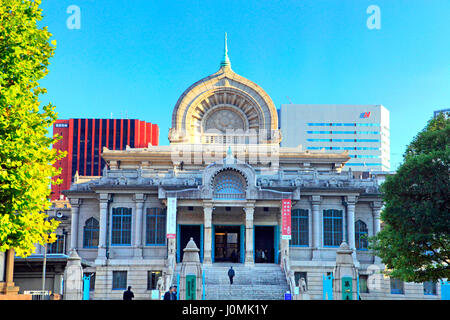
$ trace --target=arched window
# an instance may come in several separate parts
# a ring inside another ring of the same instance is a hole
[[[368,247],[368,229],[366,223],[360,220],[359,220],[355,222],[355,245],[357,250],[366,250]]]
[[[238,173],[232,170],[228,170],[220,173],[215,177],[213,185],[214,187],[214,199],[245,199],[246,194],[245,193],[246,187],[246,183],[244,178]]]
[[[131,245],[131,234],[132,212],[131,208],[118,207],[120,208],[113,208],[112,213],[112,227],[111,232],[112,230],[111,243],[113,245]]]
[[[85,248],[97,248],[98,246],[99,234],[99,224],[98,220],[92,217],[85,221],[84,229],[83,246]]]

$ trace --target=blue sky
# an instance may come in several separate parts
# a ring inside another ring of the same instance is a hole
[[[228,47],[233,71],[259,84],[271,97],[277,107],[290,101],[299,104],[381,104],[389,109],[391,124],[391,169],[395,170],[401,160],[405,147],[432,116],[433,111],[450,107],[450,0],[328,0],[258,1],[244,0],[163,1],[149,0],[43,0],[44,18],[41,25],[47,25],[57,42],[57,50],[51,62],[49,75],[40,83],[49,91],[42,99],[43,103],[53,102],[60,118],[100,118],[121,117],[136,118],[158,124],[160,128],[160,144],[168,144],[167,134],[171,124],[172,110],[178,98],[186,88],[196,81],[217,71],[223,54],[223,33],[228,32]],[[369,5],[377,5],[381,12],[381,29],[370,30],[365,23],[370,15],[366,11]],[[66,22],[71,14],[65,12],[70,5],[77,5],[81,11],[81,29],[67,29]]]

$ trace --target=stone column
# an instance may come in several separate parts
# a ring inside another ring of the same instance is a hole
[[[376,235],[380,230],[380,217],[382,205],[381,202],[372,202],[371,205],[373,217],[373,235]]]
[[[204,256],[203,263],[206,264],[212,264],[212,213],[213,209],[211,205],[208,205],[204,204]]]
[[[321,197],[319,196],[312,196],[311,199],[312,207],[313,225],[313,229],[312,260],[320,260],[321,237],[320,236],[320,211]]]
[[[134,258],[137,259],[142,259],[143,257],[143,245],[142,238],[143,234],[142,230],[143,230],[142,226],[143,222],[143,215],[144,195],[142,194],[136,194],[134,197],[136,213],[135,216],[135,224],[134,251]]]
[[[355,245],[355,210],[356,198],[354,197],[347,197],[346,202],[347,200],[347,225],[348,241],[348,245],[353,252],[352,255],[354,259],[356,257],[355,250],[356,250]]]
[[[381,212],[382,204],[381,202],[372,202],[371,205],[373,217],[373,235],[375,235],[379,232],[381,228],[380,217]],[[380,264],[382,263],[380,258],[376,256],[374,256],[374,264]]]
[[[96,261],[97,264],[103,264],[106,260],[106,253],[107,231],[108,208],[109,199],[108,194],[100,194],[100,213],[99,230],[99,234],[98,255]]]
[[[79,209],[82,200],[78,199],[70,199],[71,211],[71,235],[70,250],[77,249],[78,249],[78,242],[79,220]]]
[[[245,224],[246,228],[245,239],[245,265],[253,265],[254,263],[254,258],[253,254],[254,250],[253,246],[254,230],[254,208],[253,206],[251,207],[246,207],[244,208],[245,214]]]

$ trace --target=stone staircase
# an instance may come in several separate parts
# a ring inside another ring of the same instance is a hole
[[[203,267],[205,274],[206,289],[205,300],[280,300],[284,299],[284,293],[288,290],[288,285],[284,274],[278,264],[256,264],[252,267],[248,267],[241,264],[219,263],[215,263],[212,265]],[[230,285],[227,273],[231,265],[235,271],[235,275],[232,286]]]

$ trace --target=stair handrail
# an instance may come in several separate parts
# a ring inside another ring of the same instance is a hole
[[[167,269],[165,287],[165,291],[167,291],[173,283],[173,281],[176,269],[176,260],[174,256],[173,255],[169,255],[167,261]]]

